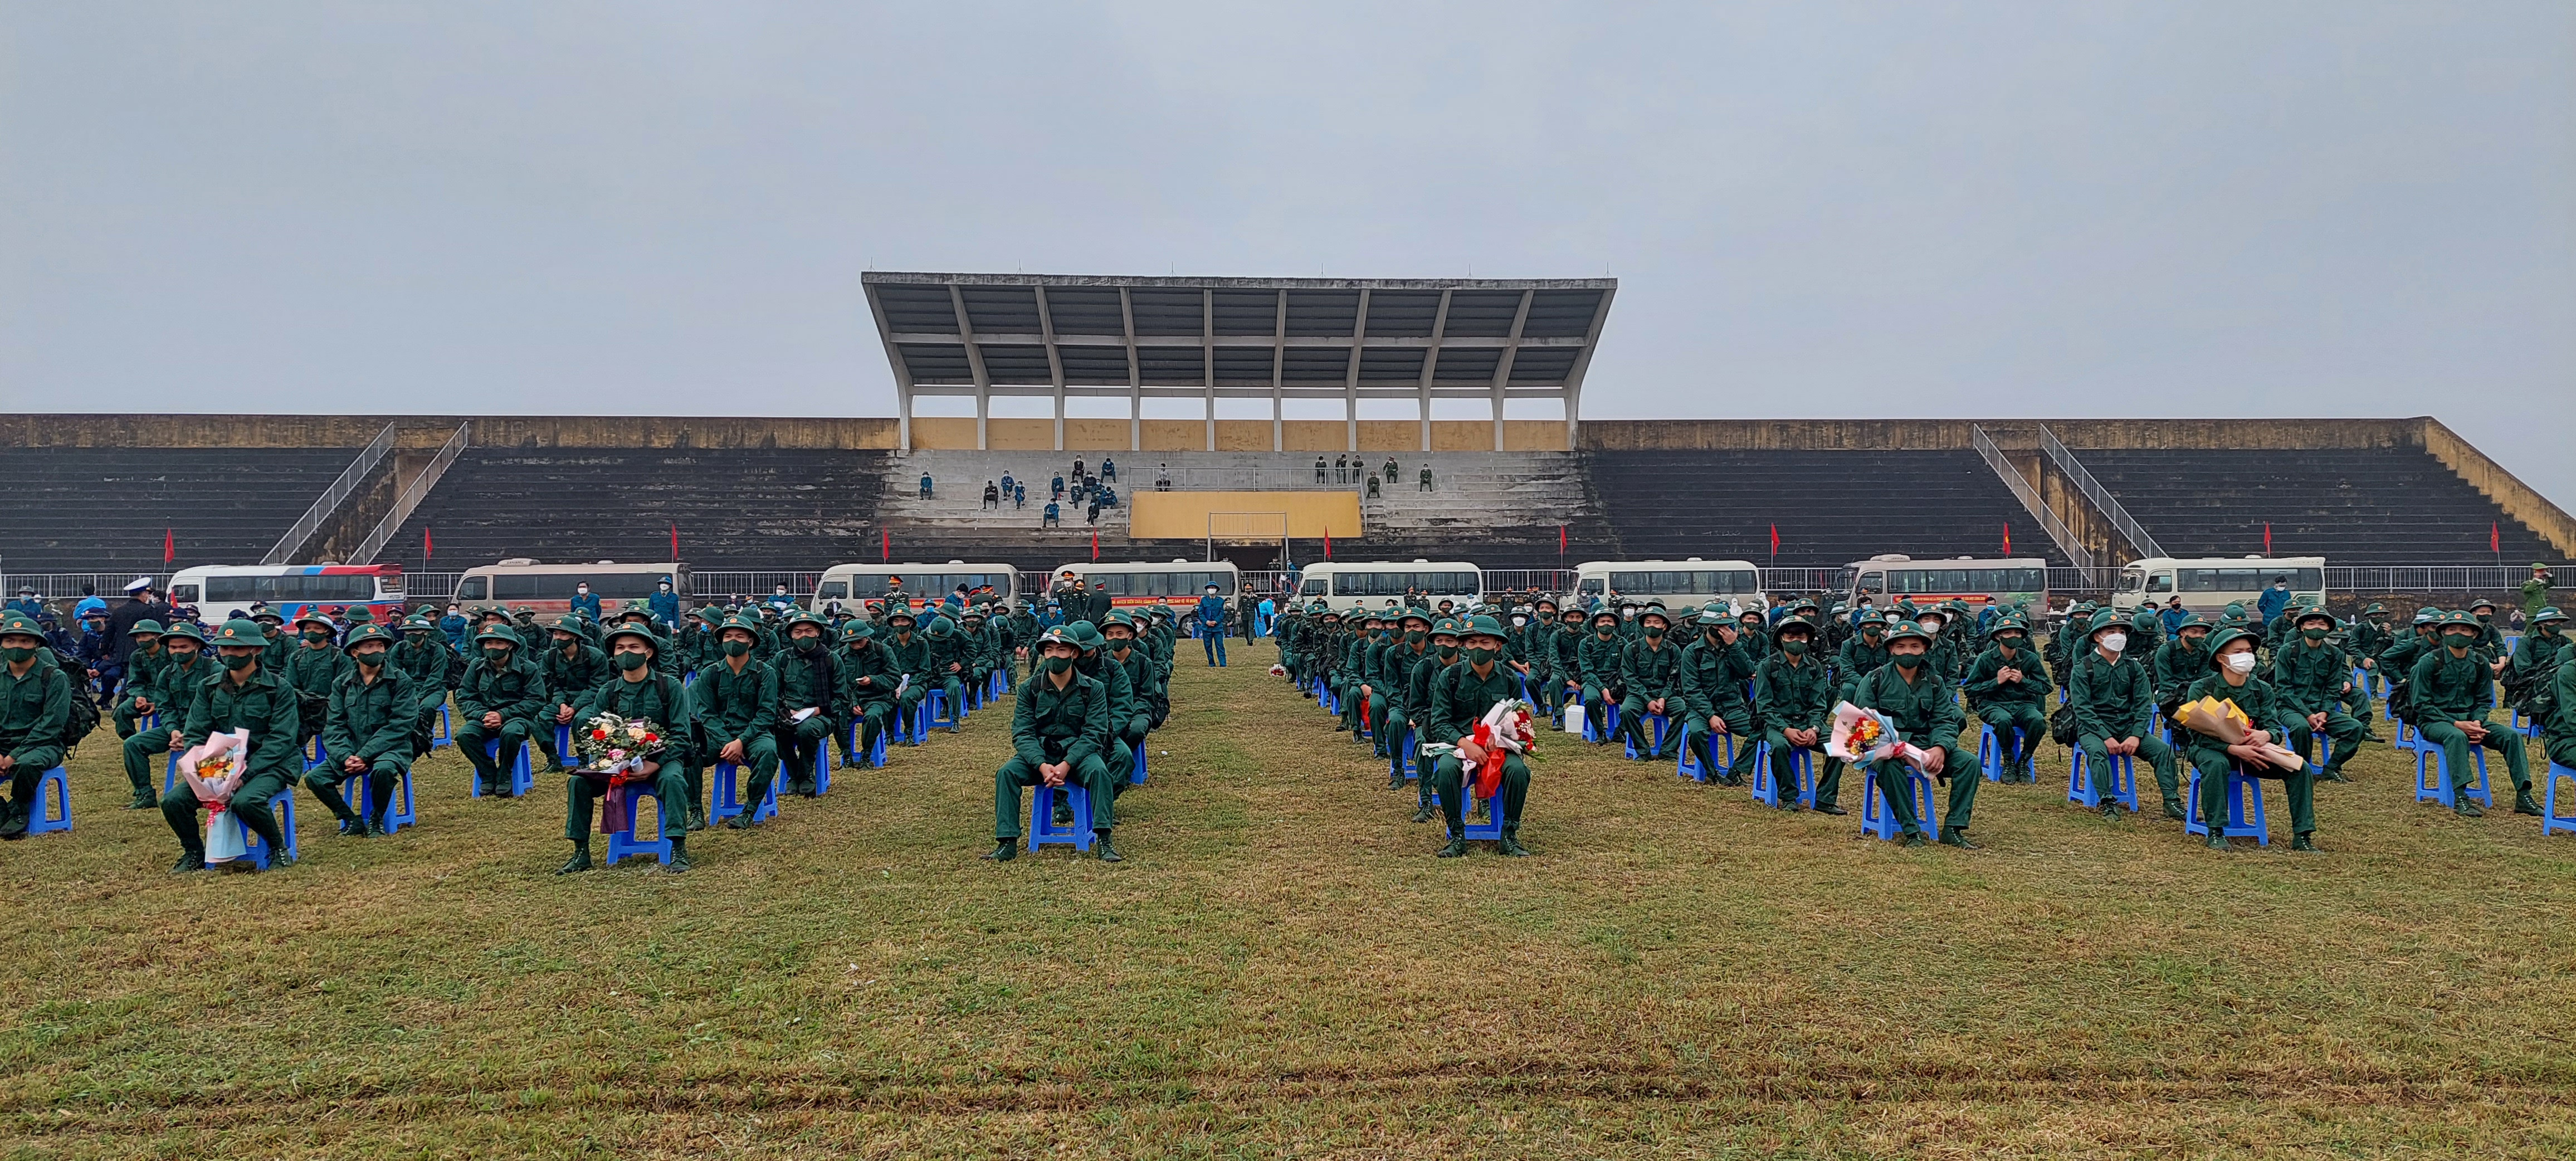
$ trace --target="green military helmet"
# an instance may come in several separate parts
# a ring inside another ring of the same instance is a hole
[[[1666,604],[1661,599],[1649,599],[1639,609],[1638,618],[1651,614],[1664,616],[1669,624],[1671,618]]]
[[[1428,613],[1418,608],[1406,608],[1396,619],[1400,627],[1412,622],[1421,622],[1427,632],[1433,626],[1433,619]]]
[[[823,629],[828,635],[830,628],[829,622],[819,614],[803,609],[798,609],[787,615],[780,628],[783,632],[799,624],[811,624]]]
[[[2257,640],[2251,632],[2240,628],[2230,627],[2215,633],[2209,642],[2208,649],[2210,656],[2207,664],[2214,668],[2220,664],[2219,652],[2227,645],[2241,639]]]
[[[2005,613],[1998,616],[1991,624],[1982,636],[1990,642],[1997,634],[2009,629],[2018,630],[2027,635],[2029,626],[2019,613]]]
[[[2174,627],[2174,634],[2178,637],[2183,631],[2194,628],[2207,630],[2212,628],[2210,622],[2197,613],[2190,613]]]
[[[2534,626],[2550,622],[2563,621],[2568,619],[2567,615],[2555,606],[2546,606],[2533,615],[2529,623]]]
[[[521,647],[524,643],[516,631],[502,624],[490,624],[473,636],[477,643],[498,640],[514,648]]]
[[[1091,621],[1074,621],[1071,626],[1073,641],[1087,653],[1097,651],[1106,643],[1106,638]]]
[[[1459,635],[1462,639],[1469,636],[1488,635],[1499,639],[1507,638],[1501,625],[1493,616],[1485,614],[1477,614],[1464,620]]]
[[[369,623],[358,626],[351,631],[342,646],[344,652],[354,654],[358,645],[369,641],[382,642],[389,650],[395,643],[394,636],[380,625]]]
[[[956,632],[955,624],[943,615],[933,615],[924,631],[931,638],[944,638]]]
[[[431,619],[425,616],[415,614],[403,622],[402,631],[406,633],[415,632],[431,633],[437,631],[437,627]]]
[[[148,618],[137,621],[129,631],[129,636],[135,637],[148,636],[159,636],[164,632],[163,627],[158,621]]]
[[[2424,606],[2419,608],[2412,618],[2412,624],[2418,626],[2439,624],[2443,616],[2442,610],[2431,606]]]
[[[367,624],[372,623],[376,620],[371,606],[363,604],[355,604],[346,607],[346,615],[353,624]]]
[[[1462,625],[1459,619],[1452,617],[1439,618],[1431,627],[1430,632],[1433,637],[1443,636],[1458,637],[1462,632]]]
[[[1935,635],[1914,619],[1904,618],[1891,623],[1883,642],[1891,646],[1898,640],[1911,638],[1923,641],[1928,649],[1934,643]]]
[[[918,626],[919,619],[907,603],[895,606],[887,615],[886,620],[890,627],[897,621],[909,622]]]
[[[1855,632],[1859,632],[1871,626],[1877,626],[1883,629],[1889,622],[1883,613],[1874,608],[1866,609],[1855,625]]]
[[[165,645],[170,639],[177,638],[195,641],[202,645],[207,641],[200,629],[192,623],[181,621],[173,624],[164,632],[163,637]]]
[[[1104,617],[1100,627],[1105,631],[1106,626],[1117,625],[1128,627],[1133,631],[1136,627],[1133,614],[1129,610],[1119,609],[1113,609]]]
[[[2103,608],[2094,615],[2086,627],[2085,635],[2088,640],[2102,632],[2113,629],[2126,630],[2132,626],[2123,619],[2115,608]]]
[[[2479,598],[2471,603],[2466,611],[2474,617],[2475,611],[2482,608],[2492,611],[2498,607],[2495,601],[2485,598]]]
[[[720,623],[724,617],[720,608],[708,604],[688,614],[701,620],[712,626]]]
[[[588,622],[578,615],[568,613],[558,618],[549,630],[569,633],[578,638],[587,636]]]
[[[2308,621],[2320,619],[2324,620],[2329,631],[2340,629],[2343,623],[2322,606],[2294,609],[2290,614],[2292,628],[2303,628]]]
[[[756,641],[766,627],[753,616],[742,613],[737,613],[725,618],[718,632],[727,629],[740,629],[752,633]]]
[[[649,627],[632,623],[621,623],[608,629],[603,636],[603,645],[612,652],[620,638],[632,637],[643,641],[651,653],[658,657],[661,644],[659,637]]]
[[[1772,625],[1769,631],[1771,639],[1776,642],[1783,633],[1793,628],[1805,629],[1812,637],[1817,631],[1817,625],[1811,620],[1793,611]]]
[[[2473,614],[2467,610],[2450,610],[2441,615],[2439,623],[2445,629],[2455,625],[2473,627],[2477,627],[2478,623]]]
[[[337,626],[317,608],[293,619],[292,623],[299,631],[307,624],[317,625],[327,631],[337,632]]]
[[[1052,643],[1066,644],[1080,649],[1081,645],[1078,635],[1071,632],[1071,625],[1057,625],[1046,628],[1040,635],[1037,642],[1040,647]]]
[[[874,626],[864,619],[854,617],[845,622],[840,633],[840,642],[846,645],[862,643],[872,640],[875,633]]]
[[[0,635],[24,635],[37,638],[41,642],[46,641],[47,637],[35,619],[22,611],[11,611],[0,617]]]
[[[266,648],[269,643],[264,630],[257,621],[245,618],[235,618],[225,622],[210,643],[219,646],[248,646]]]

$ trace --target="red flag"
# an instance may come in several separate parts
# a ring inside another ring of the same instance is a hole
[[[2273,541],[2271,525],[2267,521],[2264,525],[2264,550],[2267,555],[2273,551]]]
[[[1769,525],[1769,533],[1770,551],[1773,556],[1777,554],[1780,544],[1780,538],[1775,522]]]
[[[671,559],[676,562],[680,559],[679,552],[679,539],[675,522],[670,525],[671,553]]]
[[[2003,529],[2001,551],[2004,556],[2009,557],[2011,553],[2011,531],[2009,522],[2005,522]]]
[[[881,527],[881,561],[890,562],[890,530]]]
[[[1560,525],[1560,543],[1559,545],[1561,558],[1567,551],[1568,546],[1566,525]]]
[[[2498,523],[2491,521],[2490,532],[2490,546],[2491,552],[2500,554],[2500,529]]]
[[[434,549],[431,529],[425,525],[424,530],[423,553],[425,562],[434,555]]]
[[[165,527],[164,561],[165,565],[172,563],[175,559],[175,542],[173,530]]]
[[[1323,558],[1327,561],[1331,560],[1331,542],[1329,532],[1327,529],[1323,535]]]
[[[1090,557],[1092,561],[1098,561],[1099,555],[1098,535],[1096,530],[1091,533],[1090,540]]]

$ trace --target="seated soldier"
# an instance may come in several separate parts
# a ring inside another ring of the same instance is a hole
[[[123,740],[139,732],[139,719],[152,711],[136,709],[138,701],[148,702],[148,696],[155,684],[158,670],[166,663],[166,654],[161,645],[162,627],[158,621],[147,618],[134,623],[128,634],[132,643],[111,709],[116,736]]]
[[[1817,801],[1820,812],[1845,814],[1824,789],[1839,782],[1842,760],[1824,754],[1833,701],[1833,684],[1823,659],[1815,653],[1817,626],[1805,616],[1790,615],[1772,625],[1773,652],[1756,667],[1752,710],[1769,754],[1770,770],[1780,793],[1780,808],[1794,810],[1799,804],[1793,768],[1794,750],[1813,751],[1819,764]]]
[[[606,653],[589,643],[587,624],[578,615],[566,614],[549,630],[551,646],[538,660],[548,695],[532,739],[547,759],[547,770],[561,771],[579,763],[574,754],[556,752],[557,728],[576,724],[576,704],[610,675]]]
[[[1888,663],[1860,678],[1853,700],[1858,707],[1882,711],[1895,725],[1900,739],[1925,752],[1923,773],[1950,783],[1947,811],[1939,836],[1941,843],[1967,849],[1977,849],[1964,835],[1972,812],[1977,776],[1949,777],[1948,756],[1965,721],[1948,683],[1932,670],[1928,653],[1934,641],[1931,633],[1913,621],[1903,619],[1887,630]],[[1901,827],[1904,847],[1927,845],[1909,788],[1910,766],[1893,756],[1870,764],[1882,801]]]
[[[725,825],[738,830],[756,825],[757,804],[765,799],[780,762],[773,725],[778,721],[778,681],[772,669],[751,656],[760,639],[761,628],[755,615],[737,614],[726,618],[719,633],[720,661],[700,674],[690,688],[691,704],[702,736],[690,747],[691,772],[687,780],[693,815],[703,815],[697,799],[703,792],[702,768],[709,763],[731,764],[752,773],[748,784],[740,789],[743,811],[726,820]]]
[[[1684,649],[1681,660],[1681,695],[1686,708],[1686,734],[1684,741],[1709,777],[1726,786],[1743,786],[1754,768],[1756,717],[1745,696],[1746,682],[1756,671],[1756,664],[1742,646],[1740,622],[1729,617],[1721,604],[1711,601],[1694,620],[1702,638]],[[1728,735],[1735,739],[1733,764],[1718,762],[1717,736]],[[1818,810],[1828,813],[1840,813],[1827,789],[1820,784]]]
[[[2072,672],[2068,702],[2074,709],[2079,748],[2085,753],[2089,778],[2105,789],[2110,785],[2112,756],[2128,756],[2151,764],[2169,820],[2184,818],[2174,750],[2150,729],[2154,694],[2153,681],[2144,664],[2130,655],[2128,648],[2130,622],[2114,609],[2104,608],[2085,626],[2084,645],[2069,663]],[[2100,809],[2105,818],[2116,817],[2121,803],[2104,792]]]
[[[1686,704],[1681,678],[1683,649],[1669,641],[1670,617],[1661,600],[1650,601],[1639,617],[1640,637],[1623,648],[1619,681],[1625,694],[1621,707],[1623,733],[1639,761],[1668,761],[1677,753],[1687,731],[1686,721],[1670,722],[1659,741],[1651,735],[1650,715],[1666,715],[1674,719],[1685,719]]]
[[[2171,732],[2180,705],[2189,687],[2208,674],[2209,669],[2207,643],[2212,629],[2198,614],[2187,614],[2173,626],[2164,644],[2156,648],[2150,668],[2153,676],[2155,701]]]
[[[213,639],[224,673],[208,678],[190,706],[187,721],[169,743],[176,747],[190,746],[218,732],[247,729],[249,737],[243,780],[227,802],[238,821],[270,846],[272,866],[282,868],[293,864],[270,804],[275,795],[291,794],[302,769],[299,702],[295,691],[267,670],[262,660],[271,645],[257,622],[237,618],[224,623]],[[164,817],[184,848],[173,874],[206,869],[202,830],[197,814],[201,802],[184,779],[160,802]],[[236,860],[230,867],[243,872],[254,868],[247,860]]]
[[[2051,681],[2044,660],[2029,646],[2027,625],[2017,613],[2004,613],[1991,620],[1986,635],[1989,645],[1970,666],[1963,688],[1969,706],[1982,724],[1993,729],[2001,755],[2001,782],[2035,782],[2032,766],[2033,755],[2047,731],[2046,703]]]
[[[932,683],[932,647],[927,637],[919,631],[916,615],[906,603],[891,603],[885,619],[887,636],[884,642],[894,658],[896,682],[899,690],[895,698],[896,721],[900,724],[912,722]],[[910,744],[918,744],[903,729],[897,731]]]
[[[1407,704],[1415,709],[1410,721],[1414,734],[1411,743],[1416,764],[1417,808],[1410,821],[1418,824],[1430,821],[1436,810],[1432,772],[1421,767],[1421,746],[1440,740],[1429,736],[1433,691],[1446,669],[1456,664],[1461,656],[1460,634],[1464,626],[1456,618],[1443,618],[1435,623],[1430,636],[1431,650],[1414,665],[1407,682]],[[1400,776],[1391,777],[1390,788],[1401,788]]]
[[[474,635],[481,657],[468,663],[455,697],[461,722],[454,731],[455,744],[472,766],[481,793],[491,796],[509,793],[511,774],[548,701],[544,680],[538,666],[518,653],[521,640],[516,631],[494,622]],[[498,749],[487,753],[487,746],[497,741]]]
[[[1123,610],[1110,613],[1103,631],[1101,666],[1123,669],[1126,688],[1121,699],[1115,680],[1110,680],[1111,746],[1103,761],[1110,773],[1113,798],[1130,785],[1135,752],[1144,746],[1152,724],[1151,692],[1161,683],[1157,666],[1136,634],[1133,617]]]
[[[2253,746],[2263,743],[2279,744],[2297,715],[2270,684],[2256,677],[2255,636],[2244,630],[2228,629],[2215,633],[2209,661],[2214,670],[2196,682],[2186,693],[2187,702],[2209,697],[2234,703],[2253,727],[2243,744],[2230,745],[2213,736],[2187,729],[2192,761],[2201,776],[2197,806],[2199,817],[2210,822],[2206,844],[2212,850],[2230,849],[2224,827],[2229,814],[2227,783],[2231,769],[2242,766],[2250,776],[2282,778],[2292,815],[2293,851],[2316,852],[2312,769],[2285,770],[2273,767]]]
[[[70,729],[74,691],[62,665],[45,655],[41,625],[22,611],[0,615],[0,779],[6,779],[8,794],[0,803],[0,839],[22,839],[30,827],[42,775],[64,762],[64,743]]]
[[[964,638],[953,621],[944,614],[931,614],[924,632],[928,642],[929,670],[925,678],[931,688],[942,692],[950,724],[942,728],[951,735],[959,733],[965,710],[963,698],[969,657]]]
[[[1337,732],[1350,732],[1356,742],[1362,729],[1373,730],[1383,721],[1383,706],[1380,696],[1370,685],[1372,660],[1386,639],[1387,623],[1384,615],[1361,608],[1345,621],[1358,623],[1359,633],[1343,653],[1335,672],[1334,684],[1341,701],[1341,714]]]
[[[827,625],[811,612],[799,611],[787,618],[788,647],[770,663],[777,675],[776,747],[792,793],[813,798],[818,792],[815,772],[818,759],[849,714],[845,678],[833,653],[826,646]]]
[[[337,682],[351,670],[350,660],[335,643],[336,630],[331,620],[317,609],[294,619],[300,641],[286,652],[279,676],[298,694],[300,731],[299,744],[309,742],[320,734],[326,722],[331,693]]]
[[[2341,770],[2357,754],[2361,741],[2370,734],[2366,726],[2343,710],[2342,703],[2352,687],[2353,661],[2341,646],[2329,640],[2339,628],[2337,618],[2322,608],[2301,608],[2288,613],[2290,634],[2275,646],[2269,681],[2295,716],[2289,743],[2305,758],[2313,758],[2315,737],[2320,733],[2330,739],[2332,754],[2322,770],[2314,771],[2314,779],[2331,782],[2350,782]]]
[[[1489,615],[1475,615],[1461,625],[1462,661],[1439,672],[1433,684],[1431,709],[1422,728],[1427,741],[1448,743],[1454,750],[1438,757],[1432,780],[1445,816],[1447,842],[1437,857],[1452,858],[1466,855],[1464,792],[1471,768],[1480,767],[1487,754],[1474,741],[1475,728],[1497,703],[1518,699],[1517,683],[1500,660],[1507,642],[1500,624]],[[1498,854],[1515,858],[1530,854],[1516,839],[1523,822],[1530,777],[1522,754],[1506,752],[1501,763],[1500,798],[1501,836],[1495,847]]]
[[[1619,684],[1621,663],[1625,642],[1621,635],[1619,614],[1605,610],[1590,617],[1591,633],[1580,642],[1578,664],[1581,681],[1580,692],[1585,716],[1595,742],[1605,744],[1612,739],[1608,724],[1609,706],[1625,695]]]
[[[370,623],[352,630],[343,647],[353,663],[350,672],[333,687],[322,737],[327,761],[306,772],[304,780],[318,801],[339,821],[342,836],[386,835],[385,813],[413,758],[412,736],[417,723],[418,688],[399,667],[389,664],[394,635]],[[339,790],[343,782],[366,778],[367,804],[363,817],[351,808]]]
[[[154,758],[177,748],[175,741],[183,732],[186,716],[200,688],[213,677],[217,666],[206,659],[203,634],[195,625],[183,622],[172,625],[161,637],[165,658],[155,672],[153,688],[136,694],[140,713],[160,713],[161,725],[138,733],[122,742],[123,765],[134,793],[126,809],[149,809],[159,805],[154,785]]]
[[[1432,620],[1419,609],[1406,609],[1397,619],[1399,638],[1380,652],[1377,670],[1370,687],[1383,697],[1382,725],[1374,747],[1380,755],[1393,759],[1414,719],[1429,709],[1427,704],[1412,700],[1414,671],[1431,655]],[[1402,772],[1390,761],[1389,789],[1401,789],[1404,783]],[[1419,738],[1410,743],[1418,748]]]
[[[1113,726],[1107,688],[1102,681],[1083,675],[1078,668],[1084,650],[1074,626],[1056,626],[1043,631],[1038,642],[1043,665],[1016,693],[1013,729],[1013,757],[996,771],[995,782],[995,846],[983,859],[1008,862],[1018,854],[1021,788],[1030,786],[1081,786],[1089,799],[1095,838],[1092,851],[1104,862],[1124,861],[1111,843],[1115,791],[1107,761]]]
[[[841,666],[851,719],[858,723],[855,753],[844,751],[843,765],[853,767],[873,753],[878,738],[884,734],[894,714],[894,692],[898,679],[892,652],[876,638],[875,628],[864,619],[852,618],[842,628]],[[845,746],[852,740],[850,730],[839,731]]]
[[[2440,615],[2438,643],[2415,660],[2409,675],[2409,709],[2425,742],[2443,749],[2445,772],[2452,785],[2454,812],[2463,817],[2481,817],[2484,812],[2465,791],[2477,781],[2478,771],[2472,762],[2471,747],[2481,747],[2502,753],[2517,793],[2516,812],[2537,815],[2541,811],[2531,796],[2531,780],[2522,735],[2493,723],[2488,716],[2494,704],[2493,668],[2479,646],[2482,625],[2466,612],[2454,611]]]
[[[573,718],[578,727],[605,713],[659,727],[662,744],[647,752],[642,766],[631,774],[631,780],[655,787],[659,795],[658,828],[671,845],[670,873],[683,873],[692,866],[684,844],[695,810],[686,774],[687,759],[684,725],[691,710],[680,680],[655,666],[655,655],[664,648],[661,638],[645,625],[630,623],[611,628],[604,637],[611,651],[613,676],[580,696]],[[576,771],[567,780],[566,838],[575,844],[573,855],[556,873],[565,874],[592,869],[589,844],[595,801],[611,789],[608,776]]]
[[[402,623],[402,639],[391,651],[391,663],[405,674],[413,684],[417,717],[412,739],[414,760],[431,753],[440,711],[445,703],[452,676],[461,670],[463,660],[427,617],[416,616]]]

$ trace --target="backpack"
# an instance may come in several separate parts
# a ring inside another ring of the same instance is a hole
[[[2061,704],[2050,715],[2048,725],[2050,738],[2061,746],[2074,747],[2078,742],[2078,733],[2076,715],[2071,705]]]
[[[58,653],[58,665],[72,689],[70,718],[62,740],[66,756],[99,725],[101,716],[96,700],[88,691],[88,672],[78,661]]]

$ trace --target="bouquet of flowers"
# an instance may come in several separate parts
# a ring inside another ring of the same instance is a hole
[[[180,774],[208,812],[204,844],[209,866],[227,863],[246,855],[246,844],[238,817],[228,809],[229,800],[245,779],[249,730],[241,729],[215,734],[183,753],[179,761]]]
[[[2246,764],[2250,774],[2267,768],[2289,771],[2299,770],[2306,764],[2299,755],[2274,741],[2259,743],[2248,741],[2254,728],[2250,720],[2234,701],[2208,696],[2178,707],[2176,718],[2184,727],[2221,741],[2230,753]]]
[[[608,783],[607,804],[600,817],[601,834],[616,833],[626,821],[625,786],[645,778],[642,768],[647,762],[658,761],[667,745],[660,727],[648,720],[628,718],[604,712],[591,718],[574,736],[574,751],[581,761],[576,774]]]
[[[1894,722],[1883,713],[1858,707],[1847,701],[1836,704],[1826,747],[1827,755],[1860,765],[1890,758],[1898,759],[1919,770],[1928,757],[1925,751],[1903,741]]]
[[[1533,727],[1534,709],[1528,701],[1506,700],[1494,705],[1475,726],[1470,741],[1483,751],[1484,757],[1471,775],[1475,798],[1491,799],[1499,788],[1505,755],[1519,752],[1527,762],[1536,762],[1536,735]],[[1422,755],[1432,759],[1458,752],[1454,743],[1430,742],[1422,746]]]

